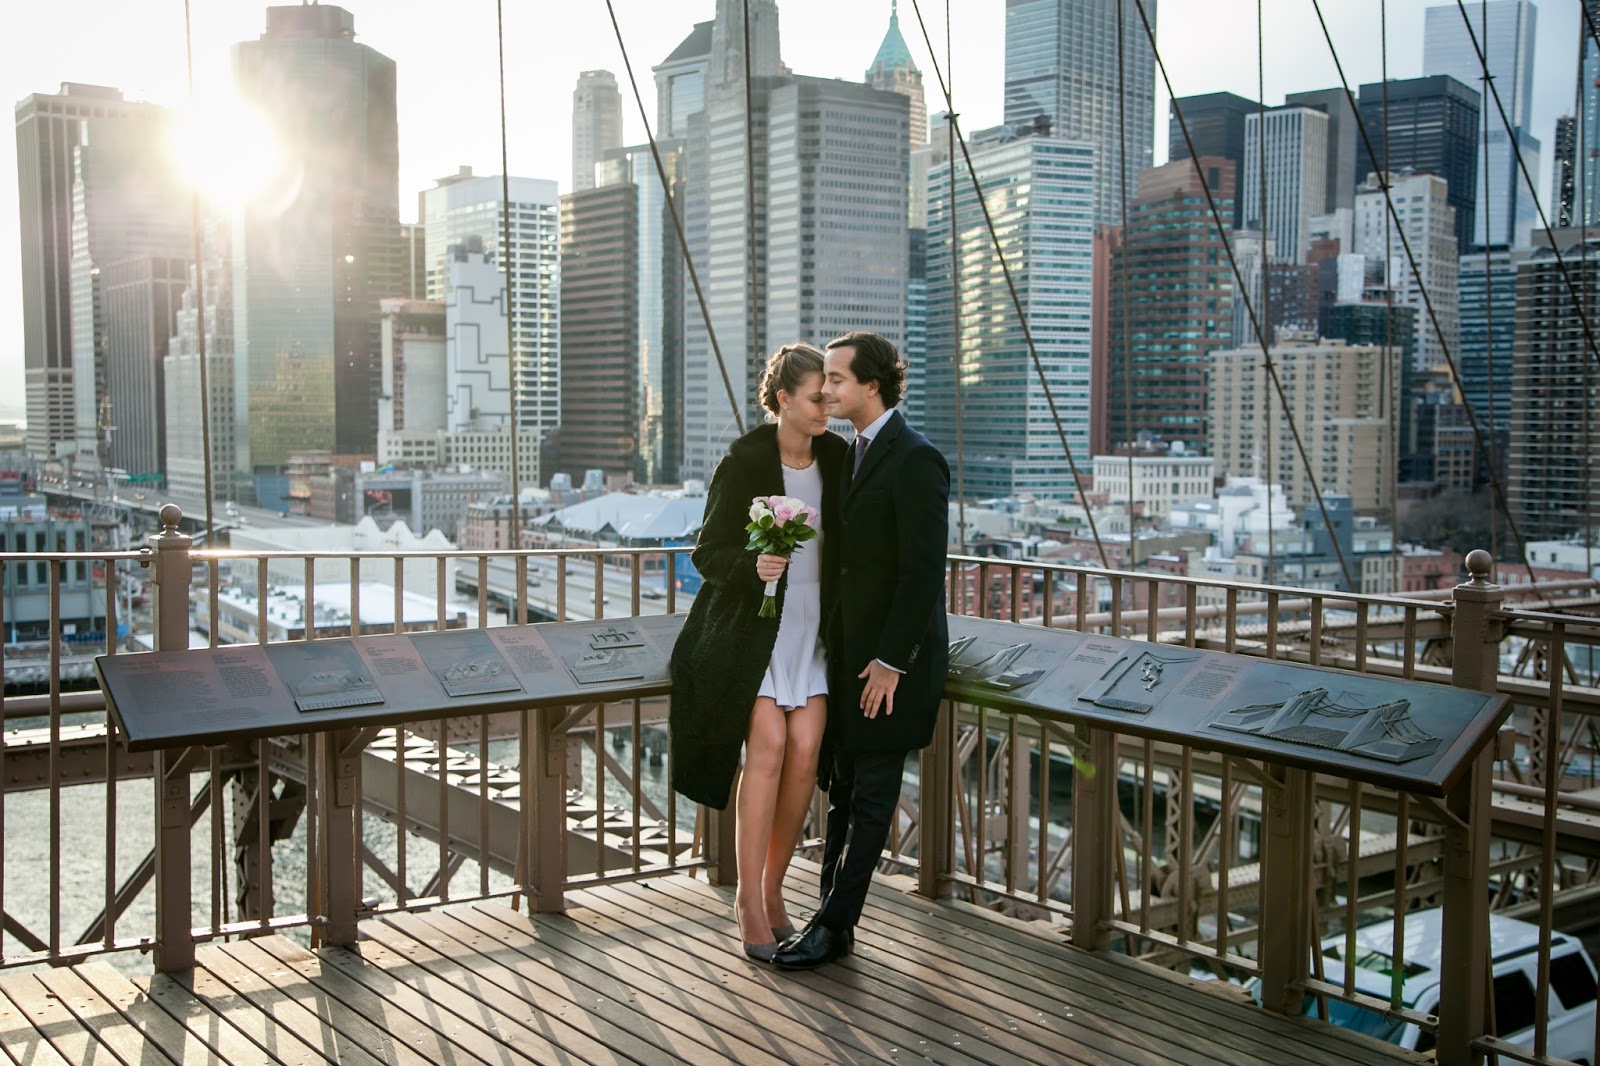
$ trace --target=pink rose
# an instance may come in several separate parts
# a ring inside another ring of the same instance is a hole
[[[796,517],[797,513],[791,502],[786,499],[781,499],[773,505],[774,524],[779,527],[783,527],[790,521]]]
[[[805,523],[814,528],[818,528],[820,515],[816,508],[807,505],[802,512],[802,516]]]

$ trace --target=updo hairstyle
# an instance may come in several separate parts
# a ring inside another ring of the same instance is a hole
[[[775,418],[780,409],[778,395],[780,391],[794,394],[806,377],[814,373],[822,373],[824,369],[824,357],[822,351],[812,345],[804,343],[794,343],[783,346],[768,359],[760,384],[758,394],[760,404]]]

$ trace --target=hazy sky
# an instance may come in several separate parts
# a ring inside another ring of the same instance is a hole
[[[495,4],[490,0],[348,0],[359,39],[398,63],[401,217],[414,219],[417,192],[465,163],[481,174],[500,173]],[[116,86],[128,97],[182,107],[186,98],[183,0],[55,0],[14,9],[0,44],[0,89],[14,103],[33,92],[55,92],[64,80]],[[522,0],[505,4],[509,156],[512,173],[570,183],[571,91],[581,69],[613,69],[623,89],[625,133],[630,143],[644,139],[604,0],[567,0],[559,5]],[[1257,91],[1256,10],[1252,0],[1161,0],[1157,39],[1177,94],[1228,90],[1254,98]],[[860,80],[887,27],[891,0],[779,0],[783,58],[798,73]],[[954,102],[966,130],[979,129],[1000,121],[1004,60],[1003,0],[950,0],[954,45]],[[1309,0],[1265,0],[1265,100],[1279,104],[1286,92],[1337,86],[1337,75]],[[22,417],[20,266],[14,137],[0,138],[0,413],[0,420]],[[1541,200],[1546,194],[1553,119],[1572,110],[1579,0],[1539,0],[1534,132],[1546,148],[1538,179]],[[653,123],[653,65],[663,59],[697,22],[713,17],[716,0],[615,0],[619,22]],[[255,0],[191,0],[197,93],[212,97],[227,88],[229,45],[261,34],[265,5]],[[1380,0],[1324,0],[1323,7],[1351,85],[1378,80],[1381,68]],[[1436,0],[1388,0],[1388,67],[1391,78],[1421,73],[1423,10]],[[943,109],[911,0],[900,0],[902,30],[925,76],[930,113]],[[918,0],[939,48],[943,48],[944,0]],[[1166,92],[1158,87],[1156,159],[1166,157]]]

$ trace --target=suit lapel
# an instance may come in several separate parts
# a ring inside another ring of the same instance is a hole
[[[896,410],[870,443],[859,470],[855,471],[848,484],[846,499],[854,495],[857,488],[871,478],[874,472],[882,466],[896,442],[905,424],[903,416]],[[847,470],[853,469],[854,451],[853,446],[847,460]]]

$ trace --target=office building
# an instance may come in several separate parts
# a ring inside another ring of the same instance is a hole
[[[1406,244],[1388,214],[1383,190],[1375,175],[1357,188],[1354,231],[1354,251],[1365,257],[1370,286],[1393,291],[1396,303],[1416,309],[1412,368],[1419,369],[1445,364],[1445,352],[1456,353],[1460,331],[1457,235],[1459,231],[1446,182],[1434,173],[1394,173],[1389,180],[1389,195],[1405,223]],[[1416,268],[1406,253],[1407,242]]]
[[[382,391],[379,404],[379,453],[386,451],[385,440],[396,434],[432,433],[446,428],[447,367],[445,338],[446,310],[444,302],[393,298],[381,300]]]
[[[1235,177],[1244,175],[1245,124],[1247,116],[1256,113],[1261,106],[1256,102],[1231,93],[1219,92],[1175,99],[1169,102],[1169,161],[1176,162],[1189,158],[1191,154],[1183,133],[1186,127],[1196,156],[1220,158],[1233,162]],[[1235,196],[1231,212],[1224,212],[1223,217],[1235,230],[1241,227],[1242,200]]]
[[[1112,262],[1112,280],[1108,327],[1111,340],[1105,386],[1107,431],[1112,449],[1146,436],[1202,454],[1208,446],[1206,374],[1211,351],[1229,346],[1232,330],[1234,280],[1226,256],[1226,237],[1217,231],[1205,202],[1208,187],[1222,215],[1228,215],[1235,192],[1236,173],[1231,159],[1201,156],[1198,161],[1186,159],[1140,173],[1139,192],[1128,208],[1128,222]]]
[[[1555,125],[1551,200],[1547,215],[1556,228],[1567,228],[1577,223],[1577,204],[1575,182],[1576,141],[1578,126],[1576,118],[1571,115],[1557,117]]]
[[[105,465],[136,475],[161,475],[166,469],[167,442],[165,361],[188,280],[190,259],[147,256],[117,260],[104,268],[98,277],[104,308],[104,357],[105,385],[101,406],[105,414]]]
[[[1491,0],[1469,8],[1470,29],[1456,4],[1441,4],[1425,9],[1424,75],[1449,75],[1465,85],[1480,88],[1480,106],[1487,109],[1487,139],[1479,163],[1472,247],[1526,247],[1537,221],[1534,192],[1523,178],[1522,164],[1535,179],[1539,174],[1540,143],[1531,133],[1537,11],[1531,0]],[[1489,73],[1512,130],[1508,133],[1490,92],[1482,88],[1484,72],[1478,49],[1484,49]]]
[[[638,187],[625,181],[561,197],[562,420],[557,455],[544,472],[564,471],[580,479],[588,469],[602,469],[609,478],[643,479],[639,450],[640,412],[639,307],[640,303]]]
[[[1104,498],[1109,505],[1126,505],[1132,499],[1134,513],[1143,520],[1163,523],[1178,505],[1192,501],[1213,498],[1215,460],[1178,447],[1164,453],[1123,455],[1096,455],[1093,459],[1092,495]]]
[[[706,73],[711,47],[713,20],[696,24],[690,33],[666,59],[652,68],[656,82],[657,112],[655,134],[658,141],[686,136],[689,117],[704,110]]]
[[[1123,203],[1136,193],[1136,174],[1152,166],[1156,69],[1154,50],[1146,33],[1139,6],[1111,0],[1007,0],[1004,122],[1017,129],[1028,127],[1058,138],[1092,142],[1097,162],[1095,224],[1121,225]],[[1142,10],[1156,28],[1157,4],[1146,0]],[[1125,135],[1128,157],[1123,161],[1119,148]]]
[[[1583,330],[1574,327],[1573,299],[1553,254],[1558,247],[1568,262],[1600,255],[1600,239],[1591,238],[1584,247],[1584,230],[1569,229],[1535,234],[1536,249],[1517,265],[1515,333],[1511,387],[1511,419],[1506,494],[1523,536],[1530,539],[1561,539],[1583,529],[1591,519],[1590,504],[1600,490],[1600,428],[1592,414],[1600,409],[1600,376]],[[1600,321],[1600,284],[1592,272],[1575,277],[1590,322]]]
[[[554,431],[560,419],[559,213],[557,184],[550,180],[512,176],[506,184],[500,175],[475,176],[470,167],[461,167],[456,175],[439,179],[434,188],[421,192],[419,210],[423,228],[428,279],[427,299],[445,300],[448,288],[447,269],[451,249],[473,243],[501,268],[501,289],[505,283],[505,213],[502,206],[508,183],[510,199],[510,244],[515,317],[513,322],[518,380],[519,429],[540,437]]]
[[[1333,214],[1351,207],[1357,178],[1355,174],[1357,144],[1360,138],[1359,121],[1344,89],[1340,87],[1287,94],[1284,105],[1308,107],[1321,111],[1329,117],[1328,126],[1324,191],[1325,201],[1320,214]]]
[[[923,77],[915,64],[900,28],[898,16],[898,0],[891,0],[890,24],[878,51],[864,77],[865,83],[874,89],[898,93],[906,97],[909,103],[909,149],[913,151],[928,143],[928,116],[924,93]]]
[[[511,362],[508,353],[504,275],[497,261],[483,252],[480,242],[471,239],[451,249],[446,268],[445,317],[445,429],[452,432],[510,429],[513,404]],[[525,479],[537,481],[526,472],[522,472]]]
[[[930,175],[927,275],[927,433],[955,465],[963,467],[965,493],[970,499],[1030,494],[1043,499],[1071,499],[1078,490],[1023,334],[1021,321],[999,270],[962,271],[960,365],[956,366],[950,243],[956,234],[958,259],[993,263],[995,255],[967,174],[956,174],[955,223],[952,227],[948,169],[936,168]],[[1075,462],[1085,477],[1090,474],[1091,342],[1097,149],[1089,142],[1038,136],[1012,137],[1009,126],[972,135],[971,151],[979,183],[989,203],[1013,279],[1025,298],[1032,338]],[[1028,187],[1028,197],[1009,196],[1008,190]],[[957,398],[956,373],[963,383]]]
[[[1572,29],[1579,44],[1577,96],[1581,102],[1575,135],[1576,147],[1574,157],[1578,162],[1575,174],[1577,208],[1569,224],[1575,226],[1592,226],[1600,221],[1600,42],[1596,41],[1589,27],[1600,26],[1600,0],[1582,0],[1582,10],[1574,12]]]
[[[232,258],[225,235],[215,226],[207,231],[199,270],[191,263],[164,364],[165,471],[168,489],[175,495],[204,501],[207,487],[207,429],[210,440],[209,455],[213,501],[238,499],[241,486],[235,480],[234,332],[233,327]]]
[[[906,395],[900,407],[908,421],[915,427],[925,427],[927,414],[926,390],[927,330],[927,234],[925,229],[912,228],[908,232],[908,243],[905,342],[900,352],[907,366]]]
[[[1475,414],[1485,432],[1492,426],[1505,430],[1511,422],[1513,348],[1515,341],[1518,265],[1528,256],[1528,250],[1495,249],[1488,256],[1481,252],[1460,256],[1458,278],[1460,322],[1460,338],[1456,356],[1461,379],[1462,398]]]
[[[103,438],[98,429],[104,392],[105,318],[97,270],[125,257],[186,255],[189,201],[173,170],[168,151],[172,115],[155,105],[125,100],[117,89],[65,82],[57,94],[31,94],[15,107],[23,332],[21,348],[28,451],[41,460],[79,448],[79,410],[83,412],[84,463],[96,463]],[[75,390],[75,362],[83,365],[88,380]]]
[[[1451,76],[1437,75],[1427,77],[1361,85],[1359,96],[1359,117],[1378,159],[1374,160],[1364,140],[1358,146],[1355,180],[1359,184],[1384,167],[1396,174],[1409,170],[1437,176],[1447,182],[1448,204],[1455,210],[1454,231],[1458,250],[1472,248],[1479,172],[1480,102],[1478,91]]]
[[[595,187],[594,166],[610,151],[622,146],[621,97],[614,74],[606,70],[581,71],[573,95],[572,146],[572,189],[579,192]]]
[[[265,496],[279,480],[290,453],[317,447],[344,454],[371,454],[376,446],[380,351],[378,299],[400,293],[407,277],[398,218],[398,139],[395,62],[357,40],[353,15],[337,5],[269,6],[265,34],[233,47],[234,78],[241,100],[262,114],[277,134],[285,157],[281,184],[245,204],[236,212],[233,245],[237,470]]]
[[[1285,106],[1245,117],[1245,161],[1240,197],[1243,202],[1243,227],[1252,231],[1264,229],[1279,259],[1293,263],[1303,263],[1310,244],[1310,218],[1324,213],[1329,116],[1314,108]],[[1265,202],[1263,206],[1262,153],[1258,139],[1265,123]]]
[[[1287,407],[1287,417],[1276,391],[1260,372],[1261,352],[1258,346],[1220,351],[1213,358],[1210,386],[1212,450],[1218,478],[1266,475],[1270,433],[1271,481],[1282,484],[1290,504],[1298,508],[1316,507],[1316,496],[1290,429],[1291,418],[1309,455],[1316,483],[1323,494],[1340,493],[1350,496],[1358,513],[1383,515],[1392,506],[1395,381],[1384,368],[1396,357],[1382,347],[1321,340],[1314,334],[1285,333],[1277,335],[1272,350]]]

